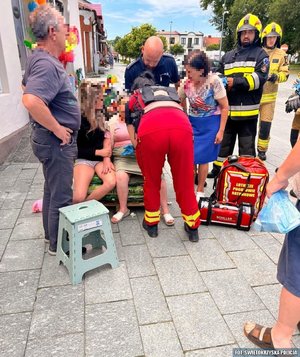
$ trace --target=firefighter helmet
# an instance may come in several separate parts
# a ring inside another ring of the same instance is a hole
[[[281,38],[282,36],[282,31],[281,27],[277,23],[273,22],[269,24],[264,28],[264,29],[262,33],[262,38],[267,37],[276,36]]]
[[[250,13],[249,13],[243,17],[240,21],[237,26],[236,32],[238,33],[245,30],[255,30],[258,32],[258,36],[261,37],[262,26],[261,22],[257,16]]]
[[[274,22],[272,22],[265,27],[262,33],[262,38],[264,47],[266,44],[266,38],[268,37],[272,37],[276,36],[277,38],[277,40],[275,46],[280,47],[280,44],[282,36],[282,31],[281,26]]]

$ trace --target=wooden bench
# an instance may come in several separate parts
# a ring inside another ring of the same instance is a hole
[[[144,207],[143,179],[142,176],[136,175],[131,175],[130,178],[129,185],[128,190],[129,188],[127,206],[130,207]],[[117,207],[118,209],[119,204],[116,187],[112,191],[102,198],[101,201],[105,206],[110,207]],[[102,180],[95,174],[89,187],[88,194],[89,194],[95,189],[102,184]]]

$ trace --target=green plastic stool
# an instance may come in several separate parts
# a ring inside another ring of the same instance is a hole
[[[103,204],[95,200],[85,202],[61,208],[60,209],[57,249],[56,259],[59,265],[61,261],[65,265],[69,272],[72,284],[77,284],[81,282],[83,276],[86,272],[106,264],[110,264],[112,268],[119,267],[119,262],[111,228],[111,224],[109,219],[108,210]],[[93,248],[97,248],[106,247],[105,252],[87,259],[83,259],[82,254],[82,247],[87,244],[91,244]]]

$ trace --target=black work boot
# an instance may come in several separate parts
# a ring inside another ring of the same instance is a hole
[[[258,149],[258,156],[260,160],[265,161],[267,159],[266,154],[267,153],[263,151],[259,151]]]
[[[214,165],[213,164],[213,169],[208,173],[207,178],[214,178],[219,174],[220,170],[220,168],[218,166]]]
[[[187,223],[184,223],[184,228],[188,235],[190,241],[193,242],[197,242],[199,241],[198,228],[194,229],[190,228]]]
[[[145,219],[143,219],[142,227],[143,225],[143,227],[147,232],[150,237],[154,238],[158,236],[158,224],[152,225],[151,226],[146,223]]]

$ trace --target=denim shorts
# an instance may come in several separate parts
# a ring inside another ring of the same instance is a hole
[[[76,159],[75,162],[75,166],[81,164],[86,165],[94,169],[95,169],[95,166],[99,163],[103,161],[95,161],[83,159]]]
[[[277,272],[277,279],[289,292],[298,297],[300,297],[300,225],[286,235],[279,258]],[[296,205],[297,208],[300,212],[300,201],[298,201]]]

